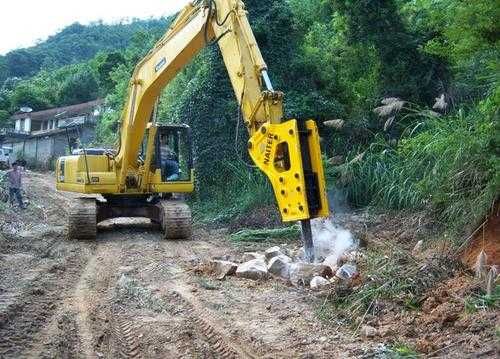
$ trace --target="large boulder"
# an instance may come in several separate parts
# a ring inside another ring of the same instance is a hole
[[[289,273],[290,263],[292,262],[291,258],[285,255],[281,254],[279,255],[274,257],[269,260],[267,267],[268,272],[273,275],[288,279],[289,277]]]
[[[312,278],[316,276],[320,276],[326,278],[331,277],[333,274],[332,270],[329,266],[321,264],[299,262],[290,265],[289,272],[289,279],[292,284],[297,285],[309,285]]]
[[[239,265],[236,271],[236,276],[243,278],[251,279],[256,280],[267,279],[269,275],[267,269],[266,262],[262,259],[254,259],[243,263]]]

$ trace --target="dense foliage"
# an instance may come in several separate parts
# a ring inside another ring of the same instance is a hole
[[[475,225],[489,210],[498,197],[499,181],[499,61],[500,9],[494,1],[480,0],[469,2],[453,0],[245,0],[252,27],[267,64],[275,87],[286,92],[286,118],[314,118],[319,122],[330,186],[345,189],[352,204],[435,211],[445,225]],[[17,50],[0,59],[0,78],[5,79],[0,90],[0,121],[24,104],[40,110],[49,106],[75,103],[102,95],[111,109],[99,124],[98,141],[111,143],[116,133],[131,71],[136,63],[154,43],[167,23],[166,19],[161,21],[136,22],[134,26],[97,24],[89,27],[74,24],[35,48]],[[244,144],[246,138],[235,99],[217,46],[208,46],[175,78],[162,95],[159,111],[161,121],[189,123],[193,129],[200,205],[219,204],[214,211],[223,218],[271,199],[269,187],[261,176],[249,167]],[[333,119],[343,119],[343,125],[334,128],[320,124]],[[43,56],[29,56],[25,53],[43,53]],[[72,48],[69,44],[74,42],[81,44]]]
[[[24,77],[34,75],[43,69],[52,70],[65,65],[77,63],[90,59],[99,52],[120,49],[128,46],[133,35],[139,31],[149,32],[163,29],[166,23],[165,19],[157,20],[135,20],[130,23],[123,23],[111,25],[97,22],[87,26],[75,23],[65,28],[61,31],[36,45],[29,48],[13,50],[4,56],[0,56],[0,83],[10,77]]]

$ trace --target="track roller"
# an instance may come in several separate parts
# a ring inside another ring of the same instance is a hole
[[[158,204],[161,209],[161,226],[164,232],[164,239],[190,239],[192,235],[192,224],[191,211],[189,207],[186,203],[179,201],[169,200],[167,201],[162,201]]]
[[[70,210],[68,218],[68,236],[70,239],[85,240],[95,240],[97,233],[96,201],[95,198],[78,198]]]

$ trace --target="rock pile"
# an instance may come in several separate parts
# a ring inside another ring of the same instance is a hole
[[[232,262],[226,260],[214,259],[209,264],[210,271],[219,279],[223,279],[227,276],[234,275],[241,278],[245,278],[255,280],[265,280],[272,277],[284,280],[296,286],[308,286],[313,289],[318,290],[326,288],[338,281],[348,281],[357,276],[357,270],[356,261],[362,254],[353,247],[350,250],[343,253],[335,253],[330,255],[325,258],[317,258],[316,263],[307,263],[303,261],[302,256],[303,251],[300,249],[291,253],[285,248],[278,246],[274,246],[267,249],[264,253],[252,252],[248,252],[243,254],[241,263]]]

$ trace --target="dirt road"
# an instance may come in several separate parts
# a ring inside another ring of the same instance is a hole
[[[407,343],[432,358],[494,358],[500,351],[498,340],[499,317],[493,309],[466,310],[467,298],[478,298],[478,285],[468,272],[460,270],[448,281],[438,283],[419,299],[420,310],[409,309],[402,300],[378,301],[376,313],[351,314],[357,321],[378,327],[378,336],[368,339],[334,315],[326,318],[321,310],[329,299],[308,289],[294,287],[278,280],[255,281],[231,277],[221,281],[205,273],[201,264],[213,258],[240,259],[245,250],[265,249],[270,244],[253,244],[248,249],[228,241],[225,229],[209,230],[198,226],[191,241],[163,241],[158,228],[145,220],[117,220],[100,224],[97,242],[68,241],[65,231],[68,209],[74,195],[55,192],[53,175],[29,172],[25,183],[30,203],[27,210],[21,211],[0,202],[0,358],[389,358],[394,356],[393,348],[399,345],[401,357],[417,357],[407,349]],[[384,243],[406,246],[409,253],[418,237],[410,226],[401,226],[400,221],[383,217],[373,226],[358,233],[373,245]],[[350,214],[347,228],[354,223]],[[365,229],[365,219],[359,223]]]
[[[55,192],[52,175],[30,173],[27,180],[31,205],[26,212],[8,210],[3,216],[0,244],[0,358],[185,358],[323,358],[360,356],[370,347],[322,325],[315,315],[318,300],[306,290],[297,289],[278,282],[257,282],[235,278],[225,281],[217,281],[193,270],[202,260],[221,255],[235,256],[240,251],[224,239],[223,231],[195,230],[194,240],[179,242],[162,240],[158,228],[144,220],[119,220],[100,225],[98,240],[92,243],[67,241],[64,231],[65,218],[72,195]]]

